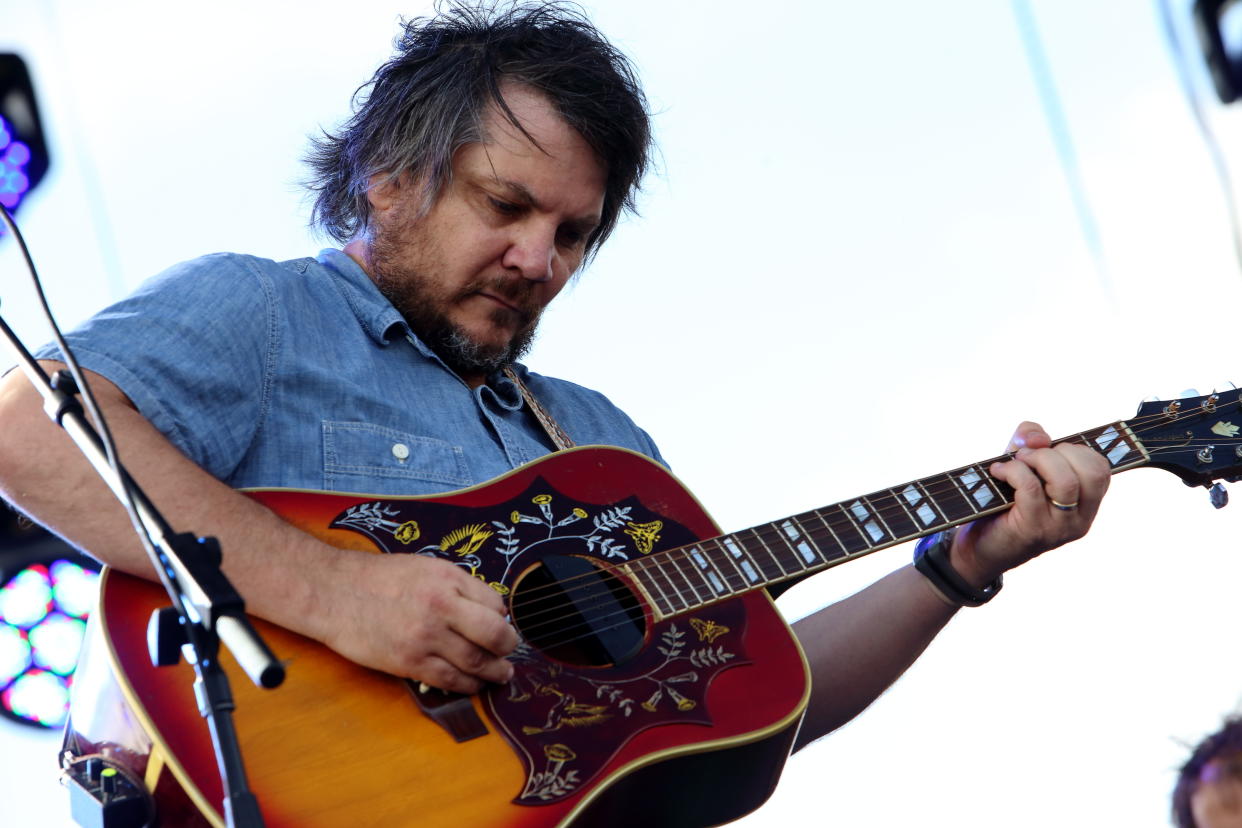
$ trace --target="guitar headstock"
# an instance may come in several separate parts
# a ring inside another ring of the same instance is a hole
[[[1190,396],[1174,400],[1146,402],[1140,405],[1137,415],[1125,423],[1146,449],[1150,465],[1174,473],[1190,486],[1210,486],[1212,482],[1221,479],[1232,482],[1242,479],[1242,391],[1233,390],[1200,396]]]

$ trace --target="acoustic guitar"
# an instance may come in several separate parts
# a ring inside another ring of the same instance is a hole
[[[584,446],[548,456],[480,486],[436,496],[407,498],[285,490],[247,492],[296,526],[333,545],[385,553],[433,555],[456,563],[506,597],[519,637],[513,680],[472,697],[445,694],[351,663],[318,643],[256,619],[255,623],[288,668],[286,684],[274,691],[257,690],[226,657],[237,705],[235,717],[250,783],[270,828],[338,828],[342,826],[697,826],[724,823],[760,806],[776,784],[807,703],[810,677],[802,652],[766,590],[887,547],[1004,510],[1012,504],[1012,490],[988,474],[993,458],[735,533],[723,534],[691,495],[663,467],[632,451]],[[168,601],[159,587],[106,570],[87,648],[75,681],[66,757],[101,754],[149,792],[160,826],[223,825],[221,785],[205,723],[197,714],[190,667],[154,668],[144,640],[148,617]],[[1141,405],[1137,416],[1065,438],[1103,454],[1114,472],[1147,466],[1170,470],[1192,486],[1239,474],[1242,451],[1239,391]]]

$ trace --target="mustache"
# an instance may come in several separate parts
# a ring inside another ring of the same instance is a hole
[[[478,293],[488,293],[501,299],[514,307],[524,320],[535,319],[541,310],[534,296],[535,287],[533,283],[521,278],[498,276],[486,279],[481,279],[467,285],[460,293],[461,298]]]

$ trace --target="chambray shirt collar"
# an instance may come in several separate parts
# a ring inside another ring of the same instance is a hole
[[[385,348],[398,338],[405,338],[422,355],[436,362],[456,376],[440,357],[409,329],[408,323],[376,286],[370,277],[357,262],[341,250],[329,248],[321,251],[317,257],[318,261],[340,275],[338,285],[347,304],[361,327],[375,343]],[[489,376],[485,385],[476,389],[476,393],[490,398],[502,408],[517,412],[523,405],[520,389],[500,371]],[[528,373],[526,366],[514,364],[515,373],[524,378]]]
[[[396,339],[409,333],[408,325],[400,313],[379,290],[369,276],[358,263],[341,250],[325,249],[320,252],[317,258],[320,263],[341,276],[337,284],[348,306],[367,335],[380,346],[387,346]]]

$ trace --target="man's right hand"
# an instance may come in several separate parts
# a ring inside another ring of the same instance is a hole
[[[322,608],[325,630],[317,637],[342,655],[361,664],[426,683],[440,689],[464,693],[478,692],[485,682],[505,682],[513,675],[513,667],[504,657],[515,649],[519,636],[505,619],[506,607],[498,593],[448,561],[417,555],[376,555],[342,552],[335,581],[340,589]]]
[[[261,504],[227,486],[191,462],[142,416],[119,388],[101,376],[87,372],[127,469],[176,529],[217,537],[224,551],[224,572],[244,597],[248,611],[271,622],[320,641],[358,663],[448,690],[473,693],[486,681],[506,681],[513,672],[503,657],[516,647],[517,635],[504,619],[505,604],[493,590],[449,562],[411,555],[385,555],[338,549],[304,533]],[[66,435],[43,412],[41,398],[21,373],[14,370],[0,384],[0,494],[70,542],[117,569],[151,579],[155,575],[123,509]],[[43,366],[49,373],[63,366],[47,361]]]

